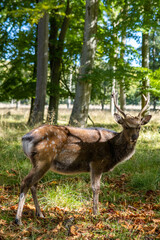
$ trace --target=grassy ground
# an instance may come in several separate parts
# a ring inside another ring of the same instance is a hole
[[[30,130],[26,124],[27,118],[27,110],[19,112],[11,110],[11,114],[1,114],[0,121],[0,239],[34,239],[38,240],[45,239],[118,239],[122,240],[129,239],[160,239],[160,158],[159,149],[160,137],[159,133],[160,127],[160,113],[154,114],[153,119],[150,124],[144,126],[141,132],[135,155],[128,161],[118,166],[112,172],[104,174],[101,181],[100,205],[100,214],[97,216],[92,215],[92,192],[90,188],[90,179],[88,174],[84,174],[73,176],[62,176],[49,171],[40,182],[38,195],[41,208],[45,215],[45,219],[36,218],[33,202],[29,192],[23,212],[23,226],[15,226],[14,219],[16,214],[20,183],[23,178],[28,172],[31,166],[29,160],[24,156],[21,146],[21,137]],[[107,112],[95,111],[91,111],[90,115],[96,126],[100,126],[119,131],[120,129]],[[61,109],[59,124],[67,124],[70,112]]]

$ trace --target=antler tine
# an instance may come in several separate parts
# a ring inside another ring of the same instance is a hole
[[[126,118],[126,114],[119,108],[116,102],[115,93],[113,91],[112,95],[112,99],[113,98],[116,109],[125,117],[123,118]]]
[[[149,102],[149,98],[146,98],[146,96],[144,94],[142,95],[145,101],[146,101],[145,105],[138,115],[139,119],[145,111],[146,111],[149,106],[148,107]]]

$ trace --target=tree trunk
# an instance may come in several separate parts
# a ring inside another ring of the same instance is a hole
[[[151,68],[154,72],[156,69],[156,47],[155,36],[155,32],[153,32],[152,39],[153,45],[152,52],[153,62]]]
[[[149,68],[149,34],[147,33],[143,33],[142,36],[142,67],[147,68]],[[144,77],[146,78],[142,79],[142,91],[144,95],[148,98],[149,97],[149,93],[147,92],[149,85],[149,81],[148,77]],[[142,108],[143,108],[145,104],[145,100],[142,95]]]
[[[57,25],[56,18],[51,16],[50,21],[50,38],[49,42],[50,62],[51,76],[51,80],[50,95],[48,112],[47,119],[48,122],[52,122],[55,124],[57,123],[58,117],[59,94],[59,86],[61,71],[62,55],[63,57],[64,44],[65,38],[69,24],[69,18],[68,16],[71,12],[70,4],[70,0],[67,0],[67,2],[65,14],[66,14],[64,18],[59,36],[59,40],[57,40],[58,36],[58,31],[59,29]]]
[[[126,103],[126,98],[124,86],[124,77],[123,77],[120,82],[120,107],[124,112]],[[120,57],[123,63],[124,62],[125,62],[124,58],[125,54],[126,36],[126,28],[127,28],[125,24],[124,25],[124,29],[122,31],[121,35],[122,39],[121,44],[122,42],[120,53]],[[125,3],[122,14],[124,22],[126,20],[127,16],[128,5],[127,0],[125,0]]]
[[[38,124],[43,122],[44,116],[45,101],[46,95],[47,76],[48,60],[48,22],[49,18],[47,13],[45,13],[43,17],[44,18],[41,18],[38,24],[38,41],[37,60],[37,76],[36,91],[36,95],[34,107],[31,121],[32,125]]]
[[[110,104],[110,110],[112,117],[114,114],[115,110],[115,106],[114,102],[113,97],[111,97]],[[112,80],[112,91],[111,89],[112,93],[115,93],[116,86],[116,82],[115,75]],[[112,66],[113,71],[115,74],[115,66]]]
[[[78,81],[76,87],[76,92],[75,99],[69,123],[71,125],[84,127],[87,123],[89,107],[91,92],[91,83],[90,79],[84,80],[85,75],[90,73],[93,66],[96,48],[96,33],[97,29],[98,7],[98,0],[86,0],[86,9],[85,18],[84,35],[83,44],[81,56],[81,60]]]
[[[150,69],[149,68],[149,35],[148,30],[142,33],[142,67]],[[146,78],[142,79],[142,93],[148,98],[150,98],[150,95],[148,91],[149,83],[149,79],[148,77],[144,77]],[[145,28],[147,23],[148,19],[148,14],[150,11],[150,0],[146,0],[144,6],[144,15],[143,24]],[[142,95],[141,100],[142,104],[142,108],[143,108],[145,104],[145,100]]]
[[[124,77],[123,77],[120,82],[120,107],[123,111],[125,110],[126,98],[124,88]],[[127,32],[123,33],[122,38],[122,45],[120,53],[120,57],[124,63],[124,58],[125,52],[124,48],[126,43],[126,33]]]
[[[34,62],[33,75],[33,79],[36,79],[37,69],[37,44],[38,38],[37,40],[38,36],[38,24],[36,30],[35,47],[34,45],[35,49],[35,58]],[[32,117],[34,106],[35,100],[32,96],[31,100],[30,111],[28,120],[27,124],[30,125],[32,124]]]
[[[32,117],[34,105],[34,100],[35,100],[32,96],[31,100],[30,109],[28,121],[27,123],[28,125],[32,125]]]
[[[115,46],[113,54],[114,55],[110,56],[111,67],[113,72],[112,87],[112,93],[115,93],[116,89],[116,77],[117,61],[118,50],[117,46],[118,38],[116,31],[113,31],[114,33],[112,37],[112,40],[116,47]],[[110,110],[112,117],[114,114],[115,110],[115,106],[113,98],[111,96],[110,106]],[[113,29],[115,29],[116,25],[115,21],[114,23],[113,21]]]

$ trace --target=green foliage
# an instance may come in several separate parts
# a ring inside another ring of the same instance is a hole
[[[23,64],[20,60],[18,64],[17,60],[12,61],[12,63],[13,65],[8,64],[7,69],[2,66],[1,68],[2,70],[0,74],[1,78],[0,87],[1,85],[0,100],[1,101],[9,101],[13,99],[19,100],[23,99],[27,99],[31,97],[34,97],[35,93],[36,80],[33,80],[31,76],[32,76],[32,66],[30,66],[30,73],[28,70],[26,73],[24,64]]]
[[[1,78],[0,83],[1,88],[0,95],[0,101],[7,101],[12,99],[16,99],[18,100],[35,96],[35,71],[34,67],[36,60],[35,52],[36,32],[36,26],[32,27],[28,22],[30,16],[26,14],[20,14],[16,16],[20,9],[33,5],[32,1],[28,1],[22,2],[16,1],[12,2],[8,1],[5,4],[5,1],[0,4],[2,11],[2,19],[0,23],[0,28],[2,36],[3,36],[0,43],[0,51],[1,55],[0,60],[1,64],[0,65],[1,72],[0,73]],[[15,15],[12,13],[15,12]]]
[[[153,71],[150,75],[150,83],[151,87],[150,92],[156,97],[160,97],[160,68],[154,72]]]
[[[154,71],[159,69],[159,1],[150,1],[149,8],[145,9],[145,2],[140,0],[133,3],[122,0],[110,0],[108,1],[102,0],[99,5],[99,12],[97,32],[97,46],[95,66],[91,74],[84,77],[84,80],[91,81],[92,85],[92,94],[91,98],[94,103],[108,103],[113,79],[116,78],[117,86],[121,83],[127,95],[127,101],[130,103],[137,103],[137,100],[143,91],[142,84],[142,80],[146,77],[151,78],[151,88],[144,91],[151,91],[153,97],[159,98],[159,92],[158,73],[152,74],[146,69],[132,67],[133,60],[138,59],[137,61],[141,64],[141,58],[140,49],[136,49],[128,44],[123,44],[120,39],[125,35],[127,40],[131,38],[135,39],[141,45],[141,37],[136,33],[143,32],[150,32],[150,68]],[[36,25],[45,12],[56,19],[56,25],[59,34],[61,25],[65,15],[66,1],[52,0],[44,0],[38,3],[29,0],[25,1],[9,1],[3,0],[0,4],[1,11],[0,28],[0,34],[1,38],[0,47],[0,88],[1,86],[0,97],[1,101],[13,99],[24,99],[34,97],[35,93],[36,65],[36,44],[37,27]],[[81,52],[83,41],[83,35],[85,12],[85,0],[75,1],[70,0],[70,5],[72,10],[69,16],[70,20],[69,26],[64,44],[63,58],[61,72],[61,81],[60,88],[56,90],[60,92],[60,98],[64,99],[70,96],[74,98]],[[49,83],[47,93],[51,95],[51,88]],[[119,55],[122,50],[124,53],[124,59]],[[116,71],[113,71],[113,67],[116,62]],[[72,83],[69,82],[72,74]],[[57,42],[60,40],[57,35]]]

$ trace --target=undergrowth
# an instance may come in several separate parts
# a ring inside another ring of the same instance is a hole
[[[160,163],[159,150],[160,137],[159,133],[160,125],[157,118],[152,120],[150,124],[142,128],[136,149],[135,155],[128,161],[119,165],[112,171],[104,174],[101,181],[100,204],[100,215],[96,216],[92,216],[92,192],[90,186],[90,178],[89,174],[83,174],[72,176],[63,176],[49,171],[39,183],[38,197],[43,212],[45,212],[45,219],[40,219],[36,218],[31,194],[29,192],[26,201],[23,216],[23,226],[19,227],[14,224],[14,219],[17,207],[20,183],[30,170],[31,166],[29,161],[22,152],[21,141],[21,137],[31,129],[26,124],[26,120],[20,115],[13,115],[0,118],[0,213],[1,217],[0,224],[0,239],[84,239],[160,239],[159,215],[160,211],[160,206],[159,202],[160,194]],[[97,115],[95,120],[97,126],[111,129],[116,131],[120,131],[120,127],[115,123],[109,115],[108,122],[97,122],[98,117]],[[62,114],[62,122],[65,118],[67,125],[67,118]]]

